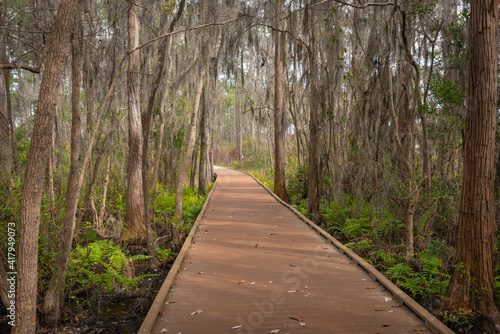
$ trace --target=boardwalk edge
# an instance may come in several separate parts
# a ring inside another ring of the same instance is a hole
[[[197,230],[203,217],[218,180],[218,175],[210,192],[206,197],[204,205],[191,229],[180,251],[159,291],[138,332],[138,334],[149,334],[152,330],[159,314],[164,305],[164,302],[172,286],[176,276],[180,269],[183,261],[192,243],[193,237]]]
[[[401,303],[405,305],[424,321],[429,330],[430,330],[434,333],[445,334],[453,334],[454,332],[438,319],[399,288],[375,268],[359,256],[313,222],[306,217],[291,205],[283,201],[279,197],[260,181],[252,175],[246,172],[240,170],[236,170],[250,176],[268,192],[273,198],[293,212],[296,216],[307,224],[326,239],[341,252],[350,258],[355,263],[361,267],[372,277],[392,293],[395,298]]]

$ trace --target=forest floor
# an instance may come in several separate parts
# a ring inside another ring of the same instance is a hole
[[[125,291],[115,295],[107,294],[94,295],[92,296],[86,295],[76,296],[67,301],[63,316],[64,320],[57,328],[48,327],[39,329],[38,334],[60,333],[65,334],[95,334],[99,333],[114,334],[135,334],[139,329],[155,297],[167,275],[170,267],[169,263],[165,268],[161,268],[155,273],[157,276],[144,278],[138,284],[136,290],[129,292]],[[8,323],[9,319],[2,313],[0,320],[0,334],[9,334],[11,331],[11,327]],[[137,275],[148,273],[148,268],[146,266],[137,268]]]

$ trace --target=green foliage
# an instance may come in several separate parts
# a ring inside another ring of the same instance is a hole
[[[92,287],[99,291],[113,292],[118,285],[130,292],[142,278],[155,275],[143,275],[133,278],[132,267],[128,264],[136,260],[144,260],[150,257],[145,255],[138,255],[130,257],[123,253],[119,245],[114,245],[110,240],[99,240],[84,247],[77,245],[75,249],[71,252],[71,256],[67,278],[67,283],[71,286],[77,283],[85,289]]]
[[[180,149],[182,147],[185,135],[184,131],[183,130],[179,130],[176,134],[174,140],[174,146],[176,149]]]
[[[390,210],[378,210],[368,202],[364,201],[360,201],[354,196],[344,195],[340,201],[333,201],[322,207],[323,217],[327,220],[328,231],[332,231],[338,236],[349,240],[361,237],[368,237],[378,241],[391,240],[401,233],[399,232],[405,229],[405,225],[401,220],[394,218]]]
[[[354,251],[360,251],[362,252],[371,250],[373,247],[374,246],[370,240],[366,239],[362,239],[362,240],[345,244],[345,246],[349,248]]]
[[[370,221],[368,217],[363,217],[361,218],[347,218],[344,224],[338,226],[337,231],[343,234],[347,237],[351,239],[357,238],[365,235],[370,232],[370,225],[371,227]]]
[[[158,254],[158,259],[162,262],[169,262],[175,259],[177,255],[178,254],[174,252],[170,249],[160,248],[156,248],[157,256]]]
[[[474,313],[470,311],[453,313],[445,311],[439,313],[443,323],[451,329],[460,329],[466,332],[470,331],[474,327],[470,323],[475,317]]]
[[[308,214],[307,207],[307,200],[303,199],[304,200],[301,200],[299,204],[296,204],[292,206],[299,211],[299,212],[305,216],[309,215]]]
[[[398,263],[400,263],[403,259],[403,257],[394,253],[390,252],[388,252],[382,249],[379,249],[374,251],[369,254],[370,258],[370,262],[371,262],[377,267],[380,269],[386,270],[386,269],[394,266]]]
[[[335,201],[329,202],[329,206],[323,208],[325,213],[322,215],[324,216],[326,220],[334,225],[340,225],[344,223],[348,218],[348,215],[345,209]]]
[[[289,174],[287,185],[287,189],[291,203],[300,203],[306,197],[307,189],[307,176],[309,170],[307,166],[297,166]],[[290,160],[288,165],[297,165],[295,159],[288,159]]]
[[[185,187],[183,193],[183,218],[189,223],[194,223],[198,214],[204,206],[205,196],[198,196],[196,188],[194,192],[190,187]],[[167,217],[172,218],[175,212],[175,191],[167,192],[160,186],[153,198],[151,207],[157,214],[162,213],[166,214]],[[207,192],[213,187],[213,183],[207,187]]]
[[[195,222],[197,216],[203,207],[205,199],[205,196],[200,196],[190,188],[186,187],[183,193],[183,215],[186,221],[193,223]]]
[[[394,282],[413,295],[413,298],[426,299],[433,297],[439,299],[443,298],[449,283],[450,276],[441,272],[442,265],[442,261],[438,256],[436,250],[435,245],[431,244],[428,248],[416,255],[417,263],[422,267],[421,271],[417,271],[403,263],[399,263],[387,270],[386,275]]]

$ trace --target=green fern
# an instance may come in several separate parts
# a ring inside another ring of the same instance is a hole
[[[444,295],[448,286],[450,276],[441,272],[441,260],[429,249],[417,254],[417,261],[420,261],[422,265],[422,272],[417,272],[413,269],[403,263],[399,263],[394,266],[389,268],[386,272],[387,277],[404,289],[413,295],[413,298],[420,298],[427,299],[431,297],[435,297],[441,299]]]
[[[89,244],[86,248],[79,245],[72,251],[67,279],[68,286],[72,286],[76,283],[85,289],[93,287],[99,291],[104,290],[111,292],[119,285],[129,291],[135,288],[136,285],[142,278],[156,275],[143,275],[135,278],[126,276],[127,264],[129,260],[144,260],[150,257],[145,255],[138,255],[130,257],[123,253],[118,245],[113,245],[111,241],[105,240],[100,240]]]

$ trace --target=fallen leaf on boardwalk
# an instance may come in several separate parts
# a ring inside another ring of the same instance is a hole
[[[304,322],[300,322],[300,326],[303,327],[307,326],[306,325],[306,323]]]
[[[376,288],[372,287],[366,287],[366,289],[367,289],[371,290]]]
[[[296,267],[296,265],[292,264],[289,265],[292,267]]]
[[[237,283],[240,284],[246,283],[245,282],[245,280],[241,280]]]
[[[172,303],[176,303],[176,301],[169,301],[165,303],[165,305],[172,304]]]
[[[198,314],[203,312],[203,311],[199,309],[199,310],[192,312],[191,315],[193,315]]]
[[[421,331],[425,331],[425,328],[416,328],[418,329],[414,329],[414,331],[420,332]]]
[[[387,302],[392,300],[394,298],[390,297],[384,297],[384,300]]]
[[[274,281],[269,281],[269,284],[272,284],[273,282]]]
[[[255,248],[258,248],[260,246],[257,244],[256,243]]]
[[[389,311],[387,312],[389,313],[393,313],[395,311],[391,310]]]
[[[257,283],[256,282],[252,282],[249,284],[253,285]]]
[[[381,309],[376,309],[373,311],[384,311]]]
[[[164,311],[161,311],[160,314],[160,316],[164,316]]]
[[[198,272],[198,274],[203,275],[204,275],[204,272],[200,272],[202,271]]]
[[[297,293],[297,290],[289,290],[288,293]]]
[[[236,325],[238,326],[234,326],[230,329],[238,329],[242,327],[242,325]]]
[[[273,235],[275,234],[271,232],[269,233],[267,234],[269,235]]]
[[[389,327],[392,325],[388,324],[383,324],[383,327]]]
[[[289,317],[290,319],[298,321],[302,321],[303,319],[303,318]]]
[[[278,329],[273,329],[275,330],[272,330],[268,333],[278,333],[281,331]]]
[[[205,233],[208,233],[208,230],[205,230]]]
[[[308,297],[312,295],[310,293],[306,293],[305,292],[304,297]]]
[[[166,333],[167,331],[167,329],[165,328],[163,328],[160,333]]]

